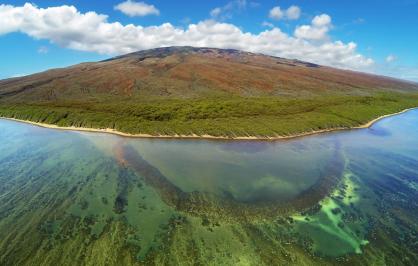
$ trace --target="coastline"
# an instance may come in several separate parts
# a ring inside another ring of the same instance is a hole
[[[40,123],[31,121],[5,117],[0,117],[2,119],[23,123],[29,124],[40,127],[50,129],[71,131],[84,132],[101,133],[117,135],[119,136],[133,138],[172,139],[196,139],[219,140],[283,140],[330,132],[346,130],[361,129],[369,128],[375,123],[385,118],[401,114],[418,108],[418,107],[408,108],[395,113],[383,115],[372,120],[362,125],[353,127],[342,127],[308,131],[296,134],[284,136],[261,137],[257,136],[246,136],[230,137],[226,136],[200,135],[193,134],[191,135],[162,135],[140,134],[130,134],[108,128],[104,129],[77,127],[62,127],[52,124]]]

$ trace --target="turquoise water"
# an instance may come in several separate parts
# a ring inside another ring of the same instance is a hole
[[[237,263],[255,265],[284,262],[291,258],[302,263],[313,263],[342,261],[367,264],[383,262],[388,265],[412,265],[417,262],[418,198],[418,110],[380,120],[369,129],[342,131],[280,141],[225,141],[137,139],[106,134],[52,130],[12,121],[0,119],[0,264],[36,264],[67,263],[100,265],[137,264],[175,259],[179,262],[191,262],[198,258],[203,265],[212,260],[222,264]],[[219,251],[229,250],[228,255]]]

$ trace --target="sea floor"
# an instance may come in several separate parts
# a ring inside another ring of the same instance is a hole
[[[369,129],[332,133],[276,142],[260,141],[152,140],[131,139],[97,133],[81,133],[52,130],[0,119],[0,265],[297,265],[418,265],[418,111],[411,112],[382,120]]]

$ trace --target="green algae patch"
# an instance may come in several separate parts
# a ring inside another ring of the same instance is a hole
[[[359,199],[357,192],[358,187],[353,181],[353,175],[346,172],[340,185],[327,197],[319,203],[321,207],[318,212],[313,215],[295,215],[291,217],[296,221],[296,229],[300,234],[309,235],[313,242],[313,248],[316,253],[326,256],[340,256],[349,253],[362,254],[362,247],[369,242],[363,238],[366,235],[359,233],[358,227],[348,224],[344,218],[353,206]]]

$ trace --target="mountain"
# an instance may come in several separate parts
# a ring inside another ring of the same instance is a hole
[[[52,101],[74,99],[94,99],[109,95],[125,96],[143,98],[189,98],[232,95],[248,97],[261,96],[290,96],[297,97],[330,94],[361,95],[384,91],[401,92],[406,92],[418,89],[418,84],[379,76],[321,66],[316,64],[251,53],[228,49],[198,48],[188,47],[168,47],[137,52],[94,63],[84,63],[66,68],[56,69],[24,77],[9,79],[0,81],[0,96],[2,100],[13,101]]]
[[[133,134],[184,136],[209,135],[219,137],[248,137],[267,138],[302,134],[339,128],[349,128],[361,125],[377,117],[418,106],[418,84],[386,77],[333,68],[305,62],[228,49],[181,47],[168,47],[137,52],[94,63],[84,63],[65,68],[55,69],[32,75],[0,81],[0,116],[67,127],[106,128]]]

